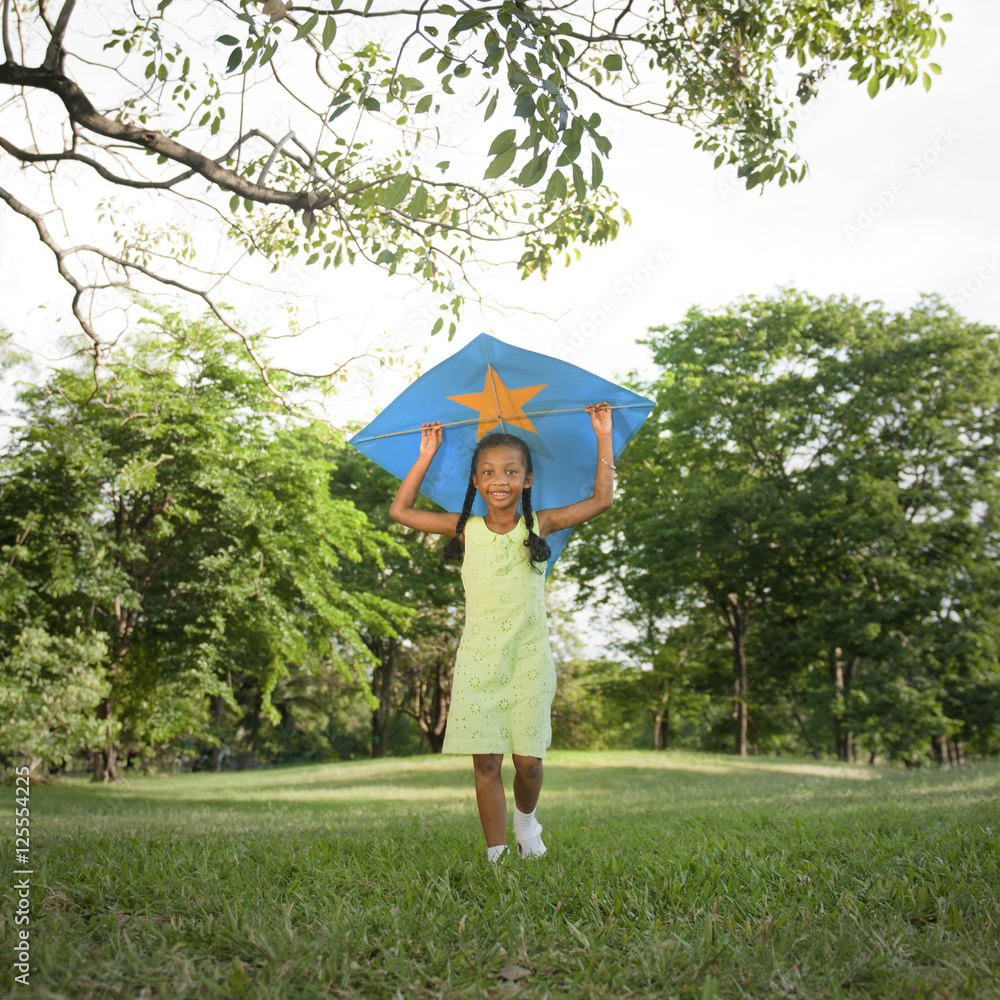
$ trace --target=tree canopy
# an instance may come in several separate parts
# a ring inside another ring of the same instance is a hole
[[[807,742],[852,759],[857,735],[870,752],[908,758],[955,735],[996,732],[995,699],[982,695],[996,680],[996,515],[1000,466],[1000,334],[994,329],[967,322],[933,296],[907,313],[889,314],[878,304],[789,293],[773,299],[747,299],[715,312],[694,309],[675,327],[656,329],[648,342],[661,376],[639,388],[657,399],[650,432],[638,437],[622,462],[622,495],[611,515],[613,545],[592,525],[581,531],[576,566],[588,591],[610,586],[625,595],[641,633],[635,650],[654,671],[662,643],[683,647],[694,624],[713,614],[730,638],[734,747],[747,754],[751,726],[761,733],[782,714],[804,729]]]
[[[278,719],[270,695],[293,670],[308,673],[320,664],[335,664],[347,676],[370,659],[363,636],[392,634],[405,613],[382,595],[345,588],[343,563],[380,562],[389,538],[373,530],[352,503],[330,497],[326,457],[314,441],[318,428],[296,426],[268,395],[248,361],[227,347],[218,328],[207,323],[190,326],[165,314],[162,337],[146,339],[107,361],[98,391],[90,374],[65,369],[21,393],[22,421],[0,459],[0,702],[18,724],[5,732],[0,751],[23,750],[52,763],[80,745],[96,752],[96,774],[114,778],[116,756],[123,746],[156,750],[184,736],[211,738],[210,700],[252,717]]]
[[[262,256],[277,270],[294,257],[319,267],[339,267],[362,259],[431,286],[442,296],[440,316],[430,329],[452,331],[478,265],[509,259],[527,276],[569,259],[574,245],[612,240],[626,216],[603,181],[612,143],[601,112],[634,113],[689,130],[716,165],[734,164],[747,186],[800,181],[806,171],[795,150],[795,107],[812,99],[830,68],[839,65],[872,96],[895,83],[928,85],[939,67],[927,59],[944,34],[934,3],[885,0],[633,3],[441,3],[398,6],[249,0],[230,5],[201,1],[51,3],[3,3],[0,138],[5,164],[0,199],[51,252],[57,273],[71,288],[73,314],[96,360],[121,328],[122,289],[156,287],[201,298],[238,337],[244,334],[219,306],[218,283],[242,255]],[[197,225],[226,238],[218,253],[196,243]]]

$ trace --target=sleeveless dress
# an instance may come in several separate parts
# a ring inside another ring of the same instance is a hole
[[[466,522],[462,577],[466,594],[466,619],[457,656],[443,752],[456,754],[507,753],[543,758],[551,739],[550,709],[556,686],[555,668],[549,641],[544,602],[545,563],[533,566],[524,543],[529,533],[523,519],[505,536],[489,530],[483,518],[475,515]]]

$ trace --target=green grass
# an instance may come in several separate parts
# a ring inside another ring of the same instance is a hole
[[[0,995],[48,998],[374,998],[542,997],[648,998],[1000,998],[1000,765],[908,772],[782,759],[751,761],[682,753],[552,753],[539,811],[550,853],[543,859],[489,866],[476,816],[470,763],[461,758],[418,758],[305,766],[233,774],[131,779],[127,786],[95,787],[80,781],[32,787],[32,970],[30,990],[11,984],[12,909],[4,908]],[[4,790],[5,860],[12,871],[12,789]],[[516,985],[498,977],[508,963],[531,971]]]

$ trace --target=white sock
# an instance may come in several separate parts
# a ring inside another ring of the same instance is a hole
[[[500,844],[502,845],[488,846],[487,851],[487,855],[488,859],[491,863],[495,863],[506,853],[508,848],[506,844]]]
[[[518,841],[526,840],[536,835],[536,828],[538,825],[535,815],[535,811],[528,813],[521,812],[515,803],[513,824],[515,836]]]
[[[530,813],[522,813],[515,804],[514,821],[515,835],[517,839],[519,852],[522,857],[543,856],[546,852],[546,848],[540,837],[543,828],[537,821],[534,810]]]

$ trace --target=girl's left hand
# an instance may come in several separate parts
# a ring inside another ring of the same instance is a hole
[[[606,435],[610,435],[612,427],[612,411],[607,401],[595,404],[588,404],[585,408],[590,416],[592,428],[597,436]]]

